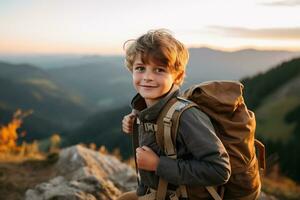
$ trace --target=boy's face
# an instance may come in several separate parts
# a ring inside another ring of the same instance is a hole
[[[157,102],[160,98],[170,90],[175,80],[175,75],[171,73],[167,67],[163,66],[159,66],[151,62],[148,64],[144,64],[141,59],[140,55],[137,55],[134,63],[133,64],[132,72],[133,80],[133,84],[138,93],[144,98],[148,107],[152,105]]]

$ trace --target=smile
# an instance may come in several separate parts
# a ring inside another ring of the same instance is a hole
[[[159,86],[147,85],[140,85],[140,87],[151,88],[155,88]]]

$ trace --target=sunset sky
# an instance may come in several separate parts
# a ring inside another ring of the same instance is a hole
[[[20,0],[0,0],[0,53],[23,53],[28,54],[35,53],[52,53],[56,54],[65,53],[88,54],[123,54],[122,46],[124,41],[137,37],[150,29],[165,28],[171,30],[174,36],[190,47],[208,47],[225,50],[235,50],[244,48],[273,49],[300,51],[300,0],[281,1],[257,0],[174,0]]]

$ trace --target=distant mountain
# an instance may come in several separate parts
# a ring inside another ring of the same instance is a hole
[[[295,57],[300,56],[300,52],[274,51],[263,51],[251,49],[246,49],[238,51],[230,52],[220,51],[214,50],[207,48],[189,48],[190,55],[190,59],[187,70],[187,81],[188,85],[194,83],[198,80],[203,81],[213,80],[215,79],[219,80],[221,79],[238,80],[246,76],[252,76],[258,73],[262,73],[269,69],[273,66],[277,64]]]
[[[33,110],[34,114],[28,117],[28,121],[31,126],[27,131],[30,131],[28,138],[33,135],[36,140],[52,134],[56,127],[56,132],[64,130],[62,129],[73,127],[80,124],[87,116],[92,111],[81,102],[80,98],[62,88],[61,86],[53,81],[46,72],[39,68],[27,64],[21,65],[23,64],[16,65],[3,62],[0,62],[0,107],[1,123],[6,123],[10,120],[12,115],[17,109],[28,110]]]
[[[122,62],[123,58],[122,56],[110,56],[92,55],[88,55],[66,54],[57,54],[29,55],[15,54],[17,55],[11,54],[0,54],[0,60],[10,63],[14,64],[27,63],[37,66],[43,69],[50,69],[64,67],[72,67],[72,66],[88,64],[97,62],[101,61],[102,62]]]
[[[190,70],[188,70],[188,74],[193,75],[189,71],[193,72],[197,71],[197,76],[202,75],[199,77],[206,79],[239,79],[245,76],[250,76],[265,71],[276,64],[295,57],[300,56],[300,52],[296,52],[282,51],[246,49],[232,52],[218,50],[207,48],[189,48],[190,56]],[[51,69],[55,68],[81,66],[98,63],[100,62],[109,63],[120,67],[124,66],[124,56],[117,56],[85,55],[67,54],[63,55],[59,54],[41,55],[10,55],[0,54],[0,60],[15,64],[24,63],[29,63],[44,69]],[[203,72],[198,74],[199,70]],[[203,75],[207,73],[207,77]]]
[[[113,107],[117,105],[124,105],[129,104],[129,100],[135,93],[131,83],[131,77],[130,73],[123,65],[121,60],[113,62],[104,62],[98,61],[93,63],[78,65],[71,67],[66,67],[47,70],[52,77],[55,81],[59,83],[69,90],[75,93],[81,94],[81,97],[92,106],[96,106],[101,110]]]
[[[134,93],[134,90],[131,83],[131,76],[124,66],[124,61],[122,57],[103,57],[94,55],[82,57],[77,59],[78,64],[66,67],[51,69],[47,70],[55,80],[70,90],[80,94],[89,104],[97,106],[102,109],[129,102]],[[187,76],[183,88],[199,82],[215,79],[229,79],[238,80],[246,76],[251,76],[259,72],[262,72],[279,63],[294,57],[300,54],[300,52],[272,51],[244,50],[233,52],[227,52],[204,48],[190,48],[190,60],[187,69]]]

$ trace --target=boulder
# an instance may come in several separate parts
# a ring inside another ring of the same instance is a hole
[[[135,171],[127,165],[118,160],[116,157],[110,155],[106,155],[86,148],[79,145],[77,145],[61,150],[59,154],[59,159],[55,165],[55,169],[57,172],[57,177],[54,178],[45,183],[38,184],[34,189],[30,189],[26,191],[25,198],[27,200],[57,200],[61,199],[68,200],[89,200],[110,199],[114,199],[123,192],[133,190],[136,188],[136,178]]]

